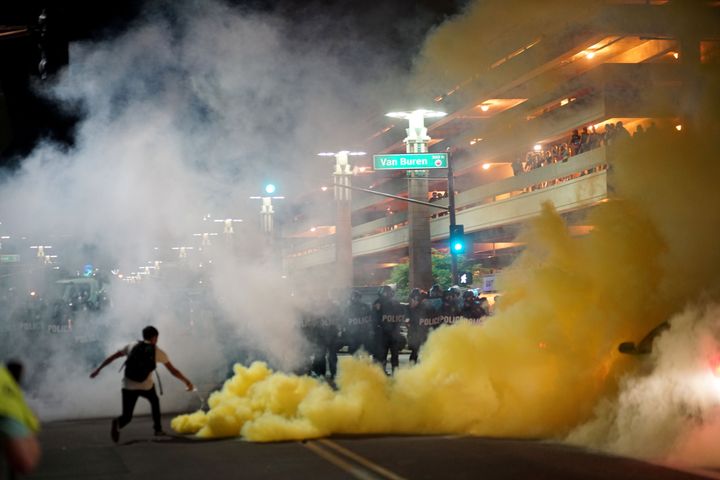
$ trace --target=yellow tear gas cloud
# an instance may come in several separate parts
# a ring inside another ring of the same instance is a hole
[[[560,438],[592,417],[599,400],[615,398],[619,378],[635,364],[617,352],[619,341],[640,339],[648,330],[682,310],[686,301],[695,300],[701,292],[716,299],[720,275],[720,253],[708,239],[717,240],[720,228],[720,211],[703,205],[720,206],[720,190],[714,184],[720,176],[720,164],[711,146],[700,137],[666,132],[664,140],[636,142],[618,150],[608,178],[619,198],[594,207],[586,221],[595,228],[584,237],[573,237],[552,206],[546,204],[523,236],[528,247],[503,278],[502,309],[482,326],[463,323],[438,329],[430,335],[417,366],[402,368],[390,379],[368,358],[341,358],[336,391],[323,382],[307,377],[273,372],[263,363],[234,367],[235,375],[209,398],[210,411],[175,417],[171,426],[180,433],[196,433],[202,437],[241,436],[254,442],[312,438],[334,434],[395,433],[446,433],[543,438]]]

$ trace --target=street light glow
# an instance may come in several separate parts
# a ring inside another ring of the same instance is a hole
[[[482,165],[482,169],[485,170],[489,170],[490,166],[490,164],[488,163],[483,163]]]
[[[414,115],[420,115],[424,118],[439,118],[448,114],[445,112],[437,111],[425,109],[419,109],[412,111],[402,111],[390,112],[385,115],[392,118],[408,119]]]

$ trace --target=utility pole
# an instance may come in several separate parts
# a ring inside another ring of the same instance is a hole
[[[450,228],[451,233],[456,225],[455,196],[454,179],[452,159],[452,153],[449,147],[447,148],[448,158],[447,176],[448,184],[448,205]],[[451,269],[452,285],[458,285],[457,259],[457,255],[454,248],[451,245],[449,249],[451,257]]]

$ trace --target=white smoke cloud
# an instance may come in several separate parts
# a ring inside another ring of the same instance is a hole
[[[72,332],[46,307],[31,314],[26,308],[26,291],[53,281],[50,270],[37,267],[2,280],[4,295],[3,358],[17,357],[26,362],[31,399],[43,419],[115,414],[118,406],[116,361],[94,382],[87,378],[93,364],[139,336],[143,326],[154,323],[160,331],[160,346],[168,352],[173,363],[206,392],[224,378],[232,362],[261,358],[282,369],[297,368],[303,341],[298,334],[296,306],[283,282],[279,250],[264,254],[265,240],[257,227],[260,204],[247,198],[259,194],[263,181],[274,180],[286,196],[300,193],[330,174],[331,168],[316,157],[317,152],[340,147],[364,128],[368,109],[382,101],[377,85],[397,71],[379,52],[368,53],[360,43],[353,46],[352,62],[342,56],[349,44],[336,41],[322,28],[331,18],[305,18],[304,22],[317,24],[304,39],[291,32],[292,19],[233,9],[220,3],[186,1],[149,10],[126,31],[113,39],[71,45],[69,67],[59,75],[51,91],[55,101],[83,113],[72,148],[42,142],[0,186],[0,219],[15,241],[52,245],[59,263],[75,269],[90,261],[107,272],[114,267],[127,274],[158,259],[164,262],[154,278],[132,286],[114,282],[109,296],[113,307],[102,313],[73,313]],[[193,233],[222,232],[222,225],[202,218],[212,213],[213,218],[242,218],[232,238],[212,237],[213,245],[202,247]],[[162,401],[166,408],[179,408],[198,399],[172,395]],[[172,247],[193,246],[183,262]],[[165,382],[166,391],[177,391],[182,387],[173,380]]]
[[[621,381],[619,394],[610,400],[599,403],[595,417],[589,422],[578,427],[568,435],[568,441],[617,453],[655,460],[662,459],[671,463],[710,466],[718,466],[718,456],[712,454],[712,448],[718,443],[720,404],[720,378],[716,370],[720,344],[718,337],[720,322],[720,306],[712,304],[708,306],[691,306],[670,321],[671,327],[657,338],[651,355],[631,357],[630,361],[638,363],[633,374],[627,376]]]

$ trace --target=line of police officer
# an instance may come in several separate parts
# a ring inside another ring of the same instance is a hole
[[[380,287],[377,298],[371,306],[362,301],[362,294],[358,291],[352,291],[349,300],[344,306],[331,300],[323,301],[314,300],[311,304],[327,306],[321,311],[305,312],[302,316],[302,330],[310,348],[306,356],[308,363],[307,373],[324,378],[329,368],[330,378],[334,379],[337,369],[337,351],[346,345],[350,354],[363,350],[368,353],[385,368],[389,353],[392,372],[399,366],[399,352],[407,346],[410,350],[410,361],[417,362],[419,351],[431,330],[445,324],[453,324],[461,319],[480,324],[484,317],[490,313],[486,298],[477,298],[471,289],[463,293],[457,285],[445,291],[435,284],[428,293],[420,289],[413,289],[409,295],[407,304],[402,304],[396,299],[393,288],[387,285]]]

